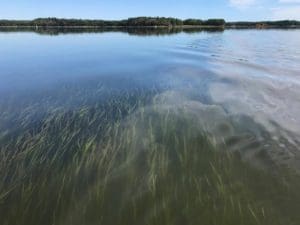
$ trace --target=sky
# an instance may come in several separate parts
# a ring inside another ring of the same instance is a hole
[[[227,21],[247,21],[270,20],[293,19],[300,20],[300,0],[0,0],[0,19],[32,19],[40,17],[74,18],[93,19],[125,19],[129,17],[142,16],[158,16],[175,17],[183,19],[190,18],[208,19],[209,18],[223,18]]]

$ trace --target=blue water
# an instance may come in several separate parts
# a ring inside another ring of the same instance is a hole
[[[205,104],[219,106],[226,111],[227,116],[249,116],[269,131],[274,139],[279,139],[283,135],[293,144],[299,141],[300,127],[299,113],[300,109],[300,95],[299,91],[300,79],[300,30],[227,30],[226,31],[212,32],[179,33],[167,35],[136,35],[123,32],[83,33],[74,33],[54,35],[40,34],[32,32],[0,32],[0,39],[1,46],[0,65],[1,70],[0,79],[0,100],[4,101],[13,96],[17,96],[13,103],[17,104],[23,101],[29,101],[31,97],[37,101],[43,96],[54,97],[61,91],[61,87],[76,85],[89,85],[105,81],[105,85],[115,89],[150,88],[154,87],[167,88],[190,100],[195,99]],[[68,90],[64,94],[68,99]]]

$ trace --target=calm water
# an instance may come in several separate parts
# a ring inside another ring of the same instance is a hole
[[[155,30],[113,31],[100,32],[32,32],[28,31],[0,32],[0,224],[8,225],[15,224],[169,224],[300,224],[300,144],[300,30],[244,30],[171,32]]]

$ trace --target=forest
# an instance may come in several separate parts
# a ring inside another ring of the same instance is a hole
[[[206,20],[196,19],[188,19],[182,20],[177,18],[167,17],[138,17],[130,18],[123,20],[100,20],[78,19],[68,19],[52,18],[39,18],[32,20],[0,20],[0,26],[5,27],[153,27],[158,26],[165,27],[188,26],[210,27],[237,28],[281,28],[300,27],[300,21],[290,20],[275,21],[241,22],[227,22],[223,19],[210,19]]]
[[[181,26],[185,25],[202,26],[225,26],[225,19],[211,19],[207,20],[191,19],[183,20],[175,18],[168,17],[136,17],[134,18],[130,18],[126,20],[94,20],[72,19],[46,18],[39,18],[32,20],[0,20],[0,26],[40,26],[44,27],[55,26],[91,26],[95,27],[114,26]]]

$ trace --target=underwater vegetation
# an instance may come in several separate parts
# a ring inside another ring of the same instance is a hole
[[[88,91],[84,89],[73,90],[77,93],[72,99],[64,98],[63,104],[46,98],[41,104],[34,105],[30,102],[21,106],[12,106],[11,100],[1,101],[0,152],[0,223],[4,225],[78,225],[92,225],[96,224],[115,225],[153,224],[157,225],[190,224],[230,225],[235,224],[244,225],[276,225],[299,224],[300,192],[300,178],[294,171],[274,165],[272,171],[255,167],[250,162],[243,160],[239,151],[231,151],[225,142],[218,145],[213,136],[199,125],[196,114],[192,114],[188,104],[175,107],[168,105],[168,100],[155,89],[151,90],[115,91],[109,96],[100,84],[97,90]],[[68,102],[77,102],[77,106],[67,107]]]

